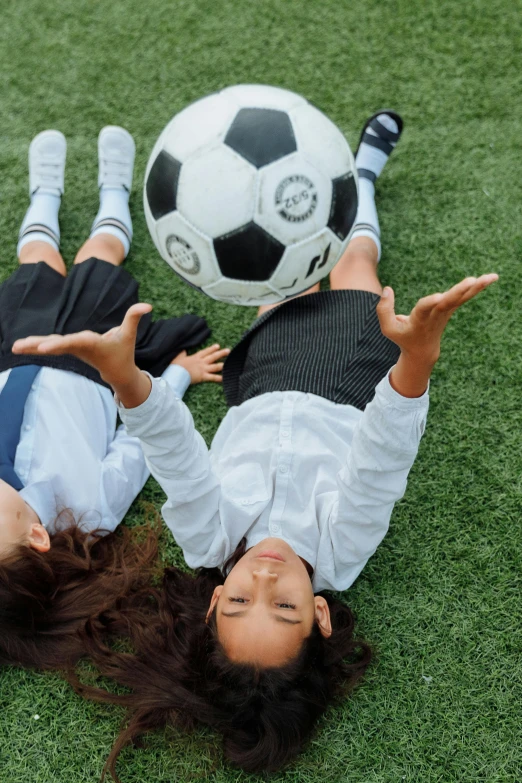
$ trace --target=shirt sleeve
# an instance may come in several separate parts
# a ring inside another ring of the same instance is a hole
[[[417,454],[420,441],[424,432],[429,403],[428,391],[419,398],[404,398],[391,387],[388,375],[377,386],[374,399],[366,408],[356,428],[346,465],[338,475],[338,501],[334,504],[327,529],[327,540],[320,543],[329,550],[326,560],[332,567],[331,581],[335,584],[344,583],[344,590],[353,582],[386,534],[394,504],[404,495],[408,475]]]
[[[182,399],[190,385],[191,381],[190,373],[185,368],[180,365],[170,364],[165,370],[162,375],[162,378],[167,382],[174,392],[176,396]]]
[[[114,530],[122,520],[133,502],[143,487],[149,475],[148,469],[139,439],[130,435],[123,424],[117,428],[115,436],[101,465],[100,490],[100,503],[102,518],[102,527],[106,530]]]
[[[129,432],[140,440],[149,470],[167,495],[167,500],[162,509],[162,514],[177,543],[182,547],[187,564],[191,567],[222,565],[228,550],[228,539],[220,522],[219,509],[221,490],[219,482],[211,467],[209,452],[203,438],[196,430],[190,412],[165,379],[152,379],[151,393],[146,401],[136,408],[126,409],[119,404],[120,415]]]

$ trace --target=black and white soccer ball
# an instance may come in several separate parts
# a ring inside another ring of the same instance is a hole
[[[186,281],[216,300],[245,305],[275,303],[300,293],[325,277],[337,262],[350,237],[357,210],[357,175],[352,152],[343,134],[323,113],[294,92],[263,85],[238,85],[216,92],[188,106],[170,121],[155,144],[145,172],[144,203],[148,229],[161,256]]]

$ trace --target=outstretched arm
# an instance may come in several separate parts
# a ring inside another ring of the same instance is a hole
[[[394,504],[404,495],[408,475],[416,456],[425,425],[428,407],[427,387],[432,370],[440,354],[440,342],[445,326],[456,309],[495,281],[498,275],[485,275],[480,278],[468,278],[443,294],[435,294],[420,300],[409,316],[395,315],[393,291],[386,288],[377,308],[383,333],[399,345],[401,353],[398,363],[377,387],[375,398],[367,407],[356,429],[346,465],[338,475],[339,495],[329,520],[327,537],[322,537],[321,546],[329,550],[325,559],[331,563],[330,584],[338,590],[340,583],[345,588],[354,580],[386,534]]]
[[[89,331],[63,336],[30,337],[17,341],[13,347],[14,353],[72,354],[96,368],[104,380],[112,386],[120,402],[120,414],[130,436],[139,437],[149,470],[159,482],[168,497],[162,511],[164,518],[184,552],[188,564],[193,567],[204,565],[212,566],[222,564],[226,554],[226,537],[221,529],[218,511],[221,487],[210,466],[209,454],[203,439],[195,429],[190,412],[164,379],[154,379],[139,370],[134,361],[134,349],[137,329],[141,316],[151,310],[150,305],[138,304],[129,309],[121,326],[101,335]],[[213,346],[189,357],[181,356],[176,359],[189,373],[193,383],[215,379],[222,366],[221,361],[228,351]]]

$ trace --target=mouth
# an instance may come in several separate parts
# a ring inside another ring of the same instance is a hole
[[[260,553],[256,556],[256,559],[268,559],[275,560],[281,562],[285,562],[285,560],[280,554],[275,551],[271,550],[267,550]]]

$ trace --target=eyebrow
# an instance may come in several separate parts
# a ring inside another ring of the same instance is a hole
[[[300,620],[296,620],[288,618],[278,615],[272,615],[276,621],[280,622],[295,625],[300,624],[304,621]],[[245,616],[246,612],[244,611],[228,612],[222,612],[221,615],[228,617],[240,617]]]

